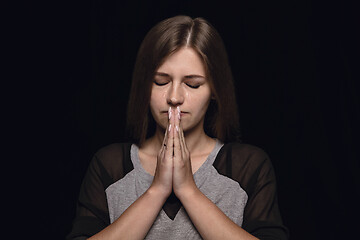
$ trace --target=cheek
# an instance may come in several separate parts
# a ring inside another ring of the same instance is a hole
[[[159,123],[163,121],[163,117],[161,115],[160,111],[162,111],[165,109],[167,109],[166,104],[167,104],[166,99],[166,97],[167,91],[160,91],[152,90],[150,100],[150,107],[151,113],[154,119],[157,123]]]
[[[192,96],[193,95],[189,94],[190,93],[186,91],[185,94],[185,98],[188,102],[192,102]]]
[[[164,90],[164,92],[163,90],[161,96],[163,101],[165,99],[166,100],[168,90]]]
[[[208,91],[206,91],[201,94],[196,95],[190,94],[188,94],[187,98],[191,104],[195,107],[200,114],[201,115],[205,114],[205,111],[206,113],[210,101],[211,95]]]
[[[204,114],[205,114],[209,105],[210,101],[210,96],[209,98],[201,99],[201,107],[200,111]]]
[[[160,91],[152,90],[151,95],[150,102],[150,106],[153,108],[158,108],[164,103],[162,103],[166,97],[166,91]]]

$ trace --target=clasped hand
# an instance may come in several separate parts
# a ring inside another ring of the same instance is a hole
[[[169,119],[162,146],[157,156],[157,165],[152,186],[160,190],[166,197],[170,195],[173,190],[178,199],[183,194],[197,188],[196,187],[193,177],[189,150],[186,145],[183,130],[181,126],[181,112],[179,106],[175,109],[169,108]]]

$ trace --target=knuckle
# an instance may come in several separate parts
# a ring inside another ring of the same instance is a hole
[[[183,158],[177,157],[176,158],[177,161],[175,161],[177,165],[177,167],[182,168],[186,167],[185,166],[185,164],[183,160],[181,159]]]
[[[184,152],[186,156],[189,156],[190,154],[189,150],[185,147]]]
[[[167,158],[164,158],[160,163],[162,167],[166,168],[170,167],[172,162]]]

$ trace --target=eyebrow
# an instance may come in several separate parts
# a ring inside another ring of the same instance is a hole
[[[189,74],[191,75],[187,75],[184,77],[188,79],[199,78],[205,78],[204,76],[196,74]],[[166,73],[162,72],[156,72],[155,75],[167,77],[170,77],[170,75]]]
[[[160,72],[156,72],[155,75],[161,76],[170,77],[170,75],[166,73]]]
[[[185,78],[193,79],[194,78],[204,78],[206,77],[199,75],[194,74],[190,75],[186,75]]]

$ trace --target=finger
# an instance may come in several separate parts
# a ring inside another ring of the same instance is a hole
[[[181,115],[179,114],[179,121],[180,119],[179,128],[180,144],[181,149],[183,154],[184,154],[187,149],[187,147],[185,141],[184,133],[181,121],[181,117],[180,117]],[[181,113],[181,111],[178,112]]]
[[[178,106],[175,111],[174,124],[175,124],[174,135],[174,160],[177,160],[182,159],[182,153],[180,135],[180,131],[179,133],[180,127],[180,109]]]
[[[172,114],[170,114],[169,125],[167,129],[166,146],[165,150],[166,152],[166,156],[168,159],[172,159],[173,157],[173,149],[174,127],[174,113],[172,109]]]
[[[167,146],[167,145],[166,142],[167,144],[168,132],[170,131],[168,131],[170,123],[171,113],[172,115],[171,111],[171,107],[169,107],[168,114],[168,118],[167,127],[166,125],[164,136],[160,150],[160,152],[165,151],[165,150]]]
[[[161,150],[164,150],[166,147],[167,140],[168,136],[169,122],[168,123],[165,129],[164,138],[162,143]]]
[[[180,123],[180,125],[179,132],[181,141],[181,145],[183,150],[187,150],[186,142],[185,141],[184,132],[182,127]]]
[[[159,162],[160,164],[164,161],[165,157],[166,149],[164,148],[162,148],[159,153],[158,158],[157,165],[156,169],[158,169]]]
[[[162,145],[159,151],[158,156],[158,161],[162,162],[165,156],[166,150],[167,146],[166,148],[167,138],[167,130],[165,130],[165,134],[163,135],[165,135],[163,140]]]
[[[160,159],[163,159],[165,151],[166,151],[167,145],[167,137],[168,133],[167,132],[169,131],[165,130],[164,137],[163,142],[162,140],[162,145],[160,147],[159,154],[158,152],[158,157],[160,157]],[[167,128],[165,129],[168,129],[168,125]]]

